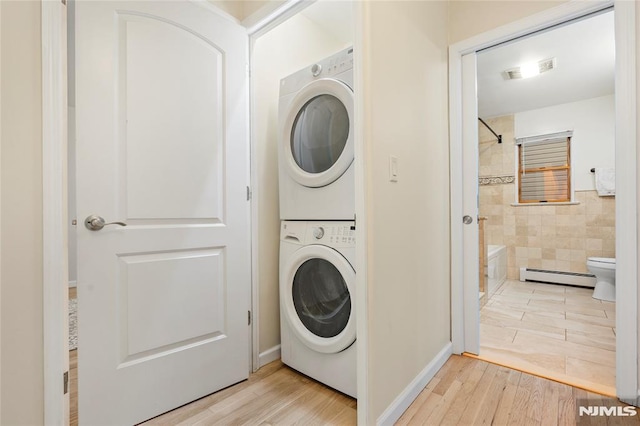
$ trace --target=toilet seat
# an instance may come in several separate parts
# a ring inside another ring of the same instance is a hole
[[[606,269],[610,269],[615,270],[616,268],[616,260],[612,258],[608,257],[588,257],[587,260],[587,266],[590,266],[594,268]]]
[[[586,260],[595,262],[604,263],[615,264],[616,262],[615,258],[595,257],[590,257]]]
[[[592,265],[592,266],[601,268],[606,269],[615,269],[616,261],[615,263],[615,258],[592,257],[587,258],[587,265]]]

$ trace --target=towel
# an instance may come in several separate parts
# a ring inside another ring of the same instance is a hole
[[[615,196],[615,168],[595,168],[595,184],[597,192],[599,196]]]

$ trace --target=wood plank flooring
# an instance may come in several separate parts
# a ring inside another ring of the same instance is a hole
[[[396,423],[398,425],[519,425],[530,424],[543,425],[640,425],[638,416],[631,418],[600,417],[580,418],[577,414],[577,405],[625,406],[617,400],[563,384],[469,357],[453,355],[445,364]],[[264,367],[246,381],[213,394],[143,423],[148,426],[171,425],[342,425],[356,425],[356,401],[301,375],[277,361]],[[72,407],[77,407],[77,391],[73,391],[76,381],[77,351],[71,351],[71,392]],[[77,414],[71,417],[71,424],[75,426],[78,422]]]
[[[591,297],[592,289],[507,280],[480,310],[480,349],[479,358],[590,390],[610,396],[615,395],[615,303],[600,301]]]
[[[640,419],[638,415],[631,417],[599,416],[595,417],[579,416],[577,406],[626,406],[617,400],[560,383],[469,357],[453,355],[429,383],[395,425],[540,425],[544,426],[563,425],[640,425]]]
[[[542,376],[558,375],[562,365],[567,378],[570,372],[592,385],[603,375],[597,369],[614,365],[611,358],[615,341],[606,331],[611,328],[613,334],[615,305],[589,300],[589,290],[567,288],[563,291],[549,287],[521,287],[516,283],[499,290],[482,311],[482,353],[492,350],[505,356],[496,362],[506,364],[507,356],[523,356],[527,370],[532,371],[532,366],[539,365]],[[505,425],[536,424],[542,425],[605,424],[640,424],[639,418],[578,418],[576,406],[587,402],[593,405],[623,405],[614,399],[470,357],[452,356],[398,421],[398,425],[482,424]],[[148,421],[144,425],[292,425],[356,425],[356,401],[294,371],[277,361],[262,368],[247,380]],[[71,426],[78,425],[77,402],[77,351],[70,351]],[[559,355],[548,355],[560,345],[566,345]],[[514,349],[519,346],[520,350],[528,345],[527,353],[517,354]],[[511,344],[510,349],[495,349],[506,343]],[[591,371],[585,371],[584,366],[591,366]]]
[[[277,361],[269,364],[250,376],[248,380],[220,391],[153,419],[143,424],[148,426],[175,425],[203,426],[208,425],[290,425],[294,424],[307,425],[356,425],[356,400],[333,390],[300,374]]]
[[[333,390],[286,367],[279,360],[265,366],[245,381],[217,392],[143,423],[149,426],[163,426],[186,425],[192,426],[223,425],[356,425],[356,400]],[[71,411],[70,422],[71,426],[78,426],[77,399],[77,364],[78,350],[70,351],[70,383]]]
[[[69,352],[69,381],[70,403],[70,426],[78,426],[78,380],[77,369],[78,349]]]

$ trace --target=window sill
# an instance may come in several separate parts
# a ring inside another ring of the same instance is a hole
[[[535,203],[511,203],[510,205],[515,207],[536,206],[547,206],[568,205],[578,205],[581,203],[576,201],[571,201],[573,202],[557,202]]]

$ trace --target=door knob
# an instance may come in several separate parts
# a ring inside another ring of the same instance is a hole
[[[114,222],[106,223],[105,219],[100,216],[96,215],[91,215],[86,218],[84,222],[87,229],[94,231],[98,231],[102,229],[108,225],[112,225],[127,226],[127,224],[123,222]]]
[[[463,216],[463,223],[469,225],[467,224],[471,224],[473,222],[473,218],[471,216],[467,215]]]

